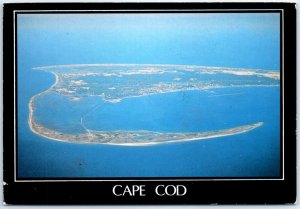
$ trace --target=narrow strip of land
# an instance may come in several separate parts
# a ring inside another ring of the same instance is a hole
[[[50,88],[45,91],[35,95],[30,99],[29,106],[29,117],[28,121],[30,129],[35,133],[46,138],[59,141],[77,143],[91,143],[136,146],[141,145],[141,146],[165,143],[179,142],[208,139],[240,134],[250,131],[263,125],[262,122],[233,127],[225,129],[202,132],[172,132],[168,133],[143,130],[129,131],[122,130],[118,131],[92,130],[85,126],[84,121],[85,116],[100,107],[97,105],[80,118],[80,124],[86,132],[82,133],[68,134],[53,130],[38,123],[35,114],[35,102],[39,97],[54,93],[64,96],[75,102],[79,101],[83,98],[94,96],[100,97],[101,101],[112,103],[122,102],[125,99],[148,96],[155,94],[162,94],[183,91],[203,91],[211,89],[225,88],[260,87],[272,87],[280,85],[280,72],[256,69],[239,69],[215,67],[177,65],[133,65],[121,64],[117,65],[111,64],[88,64],[86,65],[65,65],[38,67],[34,69],[48,71],[55,75],[55,82]],[[228,93],[219,95],[210,95],[215,97],[222,96],[236,95],[242,93]],[[229,73],[231,77],[228,78]]]

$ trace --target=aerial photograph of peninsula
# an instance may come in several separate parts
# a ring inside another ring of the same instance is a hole
[[[281,66],[280,59],[280,13],[202,13],[193,13],[17,13],[17,123],[17,177],[21,179],[32,178],[85,178],[89,179],[138,177],[219,178],[278,178],[281,172],[280,103]]]

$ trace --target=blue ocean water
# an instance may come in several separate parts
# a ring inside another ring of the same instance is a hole
[[[280,69],[280,33],[279,14],[250,14],[167,15],[140,15],[138,19],[135,15],[74,15],[18,14],[18,177],[173,177],[277,177],[280,173],[280,116],[279,87],[232,89],[219,89],[214,91],[224,95],[230,90],[244,93],[235,96],[230,100],[226,97],[212,97],[202,103],[201,98],[205,96],[206,92],[183,92],[165,95],[156,95],[125,100],[116,107],[107,107],[110,114],[106,116],[116,121],[112,124],[104,124],[109,129],[116,125],[122,128],[130,113],[131,118],[138,118],[136,121],[132,119],[126,124],[132,128],[137,124],[150,126],[153,130],[158,128],[164,131],[170,131],[182,128],[192,131],[199,129],[204,130],[214,130],[220,127],[226,127],[226,123],[241,125],[260,121],[265,122],[263,126],[245,134],[208,140],[141,147],[136,147],[64,143],[46,139],[31,132],[28,125],[28,103],[32,96],[49,88],[54,82],[54,76],[49,73],[32,69],[32,67],[50,65],[92,63],[121,63],[184,64],[246,68]],[[162,101],[162,97],[169,97],[170,101],[178,101],[184,97],[190,100],[191,105],[195,105],[193,112],[181,111],[184,107],[179,103],[157,105]],[[136,112],[124,107],[136,107],[142,103],[147,104],[151,111],[140,110]],[[157,118],[151,113],[165,111],[168,118]],[[153,118],[163,125],[152,124]],[[211,107],[206,104],[210,101],[217,105]],[[205,112],[196,111],[200,105]],[[183,125],[178,120],[189,121]],[[173,121],[168,127],[166,121]],[[213,120],[221,117],[222,121]],[[113,118],[115,113],[119,119]],[[142,119],[149,120],[142,123]],[[232,102],[232,108],[228,101]]]
[[[268,88],[254,87],[256,88],[232,88],[214,89],[214,93],[203,91],[187,91],[164,94],[153,95],[145,97],[141,97],[126,99],[118,103],[107,103],[103,104],[97,109],[87,115],[84,120],[86,127],[93,130],[146,130],[164,132],[199,132],[226,129],[243,125],[251,124],[263,121],[269,121],[271,122],[279,117],[278,112],[279,105],[273,101],[275,100],[279,101],[279,94],[278,87]],[[254,104],[253,100],[260,100]]]

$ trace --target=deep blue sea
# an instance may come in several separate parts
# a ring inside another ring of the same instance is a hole
[[[28,103],[32,96],[49,88],[55,81],[53,74],[31,69],[38,66],[66,64],[109,63],[166,64],[179,64],[280,70],[280,37],[279,14],[265,13],[249,14],[172,15],[142,15],[138,17],[127,15],[72,15],[18,14],[18,99],[18,154],[18,177],[160,177],[278,177],[280,173],[280,96],[279,87],[228,89],[214,89],[219,95],[235,92],[240,94],[230,96],[208,97],[208,92],[181,92],[128,99],[105,108],[110,114],[106,116],[105,124],[100,117],[106,115],[103,111],[90,119],[99,121],[88,126],[105,126],[108,130],[114,127],[131,129],[133,127],[145,127],[151,130],[171,131],[183,129],[191,131],[206,130],[213,130],[259,122],[264,122],[263,126],[246,133],[233,136],[189,142],[136,147],[64,143],[43,138],[30,131],[28,124]],[[110,125],[107,121],[114,121]]]

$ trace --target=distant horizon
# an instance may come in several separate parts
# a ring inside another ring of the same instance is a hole
[[[36,66],[32,67],[32,69],[47,68],[65,67],[80,66],[101,66],[110,65],[121,66],[140,65],[145,65],[164,66],[186,66],[195,67],[214,68],[220,68],[233,69],[237,69],[242,70],[240,69],[255,70],[259,70],[276,71],[280,71],[280,67],[279,69],[272,69],[254,68],[247,68],[237,67],[219,66],[210,66],[206,65],[184,64],[180,64],[162,63],[155,63],[157,64],[151,63],[142,63],[144,64],[136,63],[76,63],[73,64],[57,64],[41,66]]]
[[[18,26],[18,38],[21,44],[18,44],[18,53],[26,53],[26,58],[30,59],[38,57],[35,61],[40,65],[51,65],[49,57],[55,58],[57,64],[68,62],[73,63],[134,63],[138,64],[149,63],[166,63],[211,66],[220,66],[236,68],[275,69],[280,69],[280,13],[202,13],[184,13],[138,14],[134,13],[122,14],[105,14],[101,13],[85,14],[17,14]],[[24,48],[22,43],[26,42],[32,46],[29,48]]]

